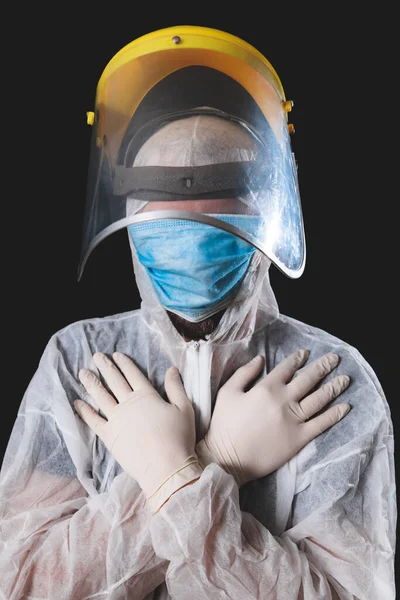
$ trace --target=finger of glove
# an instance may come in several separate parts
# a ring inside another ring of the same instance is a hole
[[[274,367],[261,383],[276,384],[285,384],[292,379],[297,370],[303,366],[309,355],[309,351],[305,349],[301,349],[291,354]]]
[[[305,396],[309,392],[324,378],[339,364],[339,358],[336,354],[328,353],[314,361],[288,383],[287,388],[291,399],[295,400],[299,400]]]
[[[107,418],[110,418],[110,414],[118,404],[114,397],[111,395],[103,385],[98,377],[92,372],[86,369],[81,369],[79,372],[79,378],[81,382],[98,407],[103,411]]]
[[[126,395],[131,393],[132,389],[124,376],[114,362],[103,353],[97,351],[93,356],[93,360],[110,389],[117,399],[121,402]]]
[[[341,403],[343,404],[338,404],[328,409],[324,412],[301,425],[306,441],[304,445],[337,423],[348,413],[351,408],[349,404]]]
[[[103,436],[103,429],[107,421],[100,416],[89,404],[81,400],[74,400],[74,406],[77,412],[82,419],[98,437],[104,441]]]
[[[169,401],[176,406],[182,411],[192,407],[191,403],[188,398],[185,391],[184,386],[181,379],[179,371],[176,367],[170,367],[167,371],[165,377],[165,390]]]
[[[350,382],[350,378],[346,375],[342,375],[334,378],[330,381],[322,386],[317,390],[302,400],[298,405],[300,407],[305,419],[308,419],[317,413],[330,402],[341,394],[348,386]]]
[[[224,389],[230,389],[233,391],[244,391],[248,386],[257,376],[260,372],[264,365],[264,356],[258,355],[246,364],[238,368],[235,372],[227,381],[224,385]]]
[[[121,371],[125,377],[134,392],[142,389],[154,391],[153,387],[146,377],[140,370],[132,360],[125,354],[116,351],[113,355],[113,359],[118,367]]]

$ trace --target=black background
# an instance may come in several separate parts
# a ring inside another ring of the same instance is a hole
[[[94,109],[96,83],[108,61],[127,43],[151,30],[174,25],[202,25],[222,29],[243,38],[262,52],[278,72],[288,98],[295,102],[290,118],[297,130],[292,139],[298,165],[307,244],[306,273],[298,280],[289,280],[274,268],[269,271],[281,312],[321,328],[356,346],[378,374],[390,406],[395,432],[399,428],[398,359],[398,165],[396,100],[398,69],[395,18],[382,2],[371,11],[315,2],[315,10],[293,9],[298,3],[265,4],[225,3],[153,6],[135,3],[110,3],[101,9],[97,3],[82,3],[54,9],[27,9],[2,23],[11,40],[3,57],[3,238],[4,242],[2,287],[3,315],[5,326],[1,441],[3,453],[22,397],[50,336],[62,327],[78,319],[111,314],[139,307],[126,231],[114,234],[94,251],[81,282],[76,280],[85,197],[91,128],[86,124],[86,111]]]

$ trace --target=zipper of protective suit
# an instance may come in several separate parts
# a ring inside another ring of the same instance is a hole
[[[197,439],[199,440],[203,438],[209,427],[211,416],[211,358],[212,354],[210,344],[204,340],[193,341],[188,342],[186,366],[184,374],[184,382],[185,390],[195,409]]]

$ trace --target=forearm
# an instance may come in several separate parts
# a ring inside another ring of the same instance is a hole
[[[3,544],[0,558],[2,575],[1,589],[8,600],[19,600],[24,597],[32,597],[65,600],[99,594],[106,594],[108,599],[121,598],[121,586],[129,586],[131,598],[142,598],[164,581],[168,562],[155,555],[152,545],[149,529],[151,515],[145,498],[136,482],[123,472],[114,479],[109,491],[89,499],[81,495],[83,491],[74,489],[74,480],[58,489],[52,476],[52,494],[46,494],[46,500],[40,504],[38,490],[45,489],[45,482],[36,486],[36,500],[23,508],[20,503],[19,512],[12,506],[1,522],[1,539]],[[56,503],[50,504],[51,496],[58,499]]]
[[[257,599],[261,598],[295,600],[354,599],[372,600],[376,598],[375,575],[370,549],[365,544],[362,535],[340,515],[326,514],[317,515],[309,520],[309,535],[302,534],[302,539],[297,541],[295,533],[287,532],[280,537],[275,537],[252,516],[240,510],[238,489],[233,479],[216,465],[209,465],[198,481],[174,494],[153,518],[150,527],[154,549],[159,556],[170,561],[166,578],[170,594],[176,599],[187,598],[188,590],[195,590],[195,599],[227,597],[233,600]],[[392,599],[390,584],[385,588],[383,583],[381,599]]]

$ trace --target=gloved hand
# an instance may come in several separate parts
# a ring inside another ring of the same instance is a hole
[[[165,378],[165,389],[170,403],[166,402],[158,393],[129,357],[120,353],[113,353],[114,364],[104,353],[94,353],[93,360],[119,404],[107,390],[95,374],[83,368],[79,373],[80,380],[97,405],[106,416],[107,420],[101,417],[89,404],[79,400],[74,401],[74,405],[78,413],[91,429],[96,433],[124,470],[137,481],[148,499],[177,471],[181,474],[175,478],[175,489],[169,488],[168,498],[175,490],[200,477],[202,470],[198,463],[194,448],[196,439],[194,410],[187,397],[177,368],[171,367],[167,372]]]
[[[234,374],[219,390],[209,429],[204,438],[196,446],[196,453],[203,468],[211,462],[216,462],[234,477],[239,486],[247,482],[269,474],[287,462],[309,442],[341,419],[351,409],[349,404],[337,404],[314,418],[309,419],[347,388],[351,378],[345,375],[338,376],[306,396],[320,381],[337,366],[339,359],[336,354],[327,354],[316,360],[295,376],[297,370],[303,365],[309,354],[307,350],[300,350],[290,355],[279,364],[262,380],[249,390],[245,391],[260,372],[264,362],[263,356],[258,356],[237,370]]]

